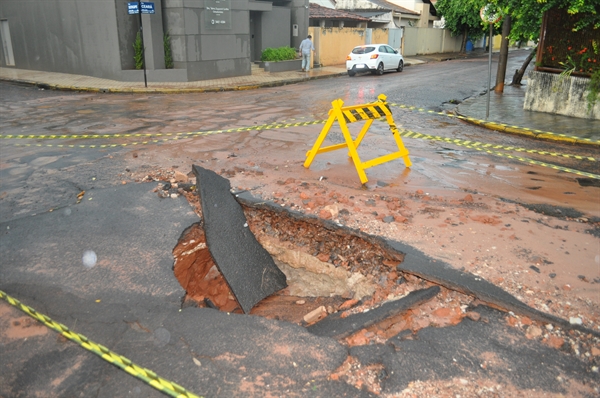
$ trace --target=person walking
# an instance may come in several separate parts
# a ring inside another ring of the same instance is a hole
[[[311,40],[312,36],[309,34],[306,39],[301,42],[299,49],[301,53],[302,57],[302,71],[308,72],[310,68],[311,55],[311,51],[316,51]]]

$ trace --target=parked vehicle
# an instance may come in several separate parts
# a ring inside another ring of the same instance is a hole
[[[354,76],[358,73],[369,71],[374,74],[381,75],[386,71],[397,70],[395,71],[402,72],[404,65],[404,61],[402,55],[387,44],[369,44],[355,47],[347,57],[346,66],[349,76]]]

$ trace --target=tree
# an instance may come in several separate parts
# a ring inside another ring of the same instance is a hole
[[[478,11],[488,2],[485,0],[438,0],[435,6],[437,13],[445,18],[445,28],[449,30],[453,36],[463,35],[460,53],[465,51],[467,39],[470,37],[474,39],[478,39],[484,35],[484,30],[480,16]]]
[[[553,8],[566,8],[569,14],[582,14],[583,16],[575,27],[576,30],[587,29],[600,29],[600,6],[596,0],[490,0],[502,10],[505,15],[510,15],[511,19],[511,25],[510,33],[508,37],[511,41],[519,42],[538,41],[544,12]],[[528,66],[535,54],[535,48],[521,68],[516,71],[511,84],[519,84]],[[504,76],[506,65],[499,65],[498,75],[503,74]],[[502,73],[500,68],[504,68]]]
[[[495,93],[502,93],[504,88],[504,84],[506,73],[506,69],[508,58],[509,36],[511,28],[511,18],[510,14],[504,16],[502,23],[502,40],[501,45],[500,56],[496,78]]]

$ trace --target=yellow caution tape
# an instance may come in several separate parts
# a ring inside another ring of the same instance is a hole
[[[531,159],[519,156],[515,156],[503,152],[493,151],[489,148],[498,149],[492,144],[480,145],[483,143],[474,142],[463,140],[459,140],[419,133],[407,130],[401,130],[400,134],[404,137],[425,139],[446,142],[476,150],[485,152],[493,155],[512,159],[531,164],[537,165],[554,169],[595,179],[600,179],[600,175],[565,167]]]
[[[596,140],[551,132],[500,123],[493,122],[465,116],[443,112],[439,112],[413,106],[394,103],[389,103],[389,105],[403,109],[455,118],[496,130],[505,132],[529,135],[538,138],[542,138],[563,141],[573,143],[579,143],[596,145],[600,145],[600,140]]]
[[[328,120],[296,121],[291,120],[282,122],[245,127],[208,131],[186,132],[175,133],[119,134],[58,135],[0,135],[0,139],[89,139],[123,138],[136,137],[170,137],[166,138],[138,142],[84,145],[78,144],[12,144],[16,146],[38,147],[81,148],[111,148],[143,145],[187,138],[197,136],[204,136],[224,133],[279,129],[325,124]],[[498,150],[511,151],[589,161],[595,162],[599,160],[590,156],[584,156],[510,146],[436,136],[404,130],[400,130],[400,135],[404,137],[442,141],[479,150]],[[387,104],[404,109],[441,115],[460,119],[485,123],[487,128],[493,125],[508,128],[520,128],[491,122],[428,110],[411,106],[392,103]],[[530,132],[534,138],[544,134],[560,137],[568,142],[578,142],[582,141],[596,145],[597,141],[525,128],[519,129]],[[527,163],[542,165],[559,170],[572,172],[579,175],[595,176],[597,175],[544,162],[535,161],[530,159]],[[506,155],[497,155],[506,157]]]
[[[547,167],[552,169],[570,173],[595,179],[600,179],[600,175],[595,174],[561,166],[539,161],[532,159],[527,158],[508,154],[501,152],[493,151],[479,147],[476,147],[465,145],[465,147],[488,153],[496,156],[505,157],[511,159],[517,160],[525,163]]]
[[[128,359],[115,353],[102,345],[93,342],[82,335],[69,330],[65,325],[56,322],[47,316],[40,313],[0,290],[0,297],[10,304],[52,329],[56,331],[68,339],[78,344],[87,350],[97,355],[106,361],[116,366],[131,375],[143,381],[157,390],[172,397],[181,398],[199,398],[201,397],[188,391],[183,387],[175,383],[162,378],[152,371],[137,365]]]
[[[97,139],[120,138],[143,137],[177,137],[174,139],[179,139],[194,136],[199,136],[235,132],[240,132],[281,128],[286,128],[319,124],[325,123],[325,120],[321,121],[310,121],[287,123],[274,123],[248,127],[235,128],[219,130],[209,131],[170,133],[142,133],[120,134],[96,134],[74,135],[37,135],[33,134],[25,135],[0,135],[0,139],[37,139],[41,140],[62,139]]]
[[[442,141],[459,145],[470,145],[477,147],[492,149],[499,149],[507,151],[524,152],[534,154],[544,155],[558,157],[596,162],[598,159],[588,156],[583,156],[571,154],[567,154],[555,152],[551,152],[512,146],[506,146],[498,144],[487,143],[436,136],[421,133],[417,133],[412,131],[403,129],[401,131],[401,135],[411,138],[418,138]]]
[[[0,136],[0,138],[11,139],[59,139],[120,138],[150,136],[168,136],[173,138],[166,138],[158,140],[124,143],[102,144],[93,145],[69,144],[14,144],[14,146],[26,146],[72,148],[110,148],[141,145],[152,143],[165,142],[172,140],[182,139],[193,136],[202,136],[233,132],[241,132],[258,130],[279,129],[312,125],[324,124],[327,120],[312,120],[314,121],[294,122],[285,122],[269,124],[258,126],[221,130],[177,133],[153,134],[126,134],[104,135],[55,135],[51,136],[45,135],[26,135],[12,136],[10,135]],[[523,152],[581,160],[594,161],[599,160],[594,157],[544,151],[533,149],[472,141],[447,138],[436,136],[436,140],[444,141],[460,145],[461,143],[510,151]],[[427,139],[427,135],[403,130],[401,135],[413,138],[423,138]]]

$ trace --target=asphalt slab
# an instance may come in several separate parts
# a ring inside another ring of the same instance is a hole
[[[229,181],[210,170],[194,165],[193,170],[197,178],[197,189],[201,201],[207,245],[217,267],[226,280],[242,309],[245,313],[249,313],[253,306],[263,299],[287,286],[285,274],[276,266],[274,260],[269,254],[258,242],[248,227],[245,216],[241,207],[231,194],[231,187]]]

